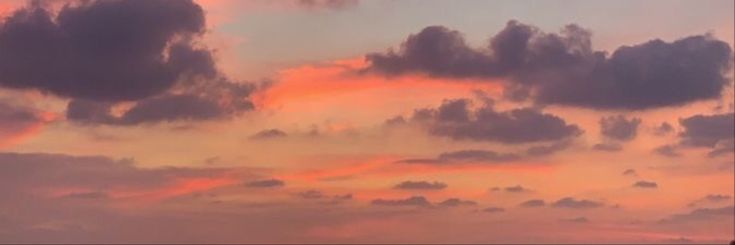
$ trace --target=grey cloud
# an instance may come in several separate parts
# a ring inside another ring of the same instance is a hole
[[[285,185],[285,182],[281,180],[275,179],[266,179],[264,180],[260,180],[252,181],[245,183],[246,188],[247,187],[260,188],[268,188],[281,187]]]
[[[320,191],[316,190],[308,190],[306,191],[305,191],[297,193],[298,196],[305,199],[320,199],[326,196]]]
[[[566,197],[559,200],[558,200],[551,205],[554,207],[561,208],[582,209],[595,208],[604,206],[604,204],[600,202],[593,201],[584,199],[580,200],[575,199],[570,197]]]
[[[605,117],[601,118],[599,122],[600,126],[600,131],[602,135],[611,139],[622,141],[627,141],[631,140],[635,138],[637,133],[637,129],[641,121],[639,118],[632,118],[629,120],[621,115],[616,116]]]
[[[428,207],[432,205],[425,197],[421,196],[413,196],[405,199],[375,199],[371,201],[371,205],[384,206],[409,206],[424,207]]]
[[[634,182],[633,187],[642,188],[658,188],[658,186],[656,182],[648,181],[639,181],[635,183]]]
[[[547,145],[543,145],[530,147],[526,150],[526,154],[530,156],[543,156],[552,154],[563,150],[568,148],[571,144],[570,141],[559,141],[561,142],[557,142]]]
[[[366,60],[371,64],[365,71],[381,73],[392,76],[409,73],[425,73],[432,76],[455,78],[508,78],[506,92],[517,100],[529,96],[538,104],[556,104],[605,109],[644,109],[680,105],[694,101],[718,98],[726,86],[732,84],[725,74],[732,68],[732,51],[729,45],[708,35],[691,36],[671,42],[665,42],[657,39],[636,45],[619,47],[610,56],[605,52],[592,50],[591,32],[576,25],[567,25],[558,33],[545,33],[535,27],[510,20],[504,29],[490,39],[489,46],[481,48],[471,48],[460,33],[441,26],[431,26],[409,36],[397,51],[366,54]]]
[[[33,109],[0,100],[0,144],[3,139],[6,139],[18,134],[45,120],[40,115],[38,111]]]
[[[359,0],[297,0],[296,3],[300,6],[304,8],[311,9],[323,9],[338,10],[355,7],[359,4]]]
[[[684,131],[679,134],[681,138],[681,144],[684,145],[698,147],[707,147],[714,148],[720,141],[731,141],[735,134],[735,118],[733,113],[729,113],[727,114],[703,115],[697,115],[679,120],[679,123],[684,127]]]
[[[546,205],[545,201],[540,199],[532,199],[519,204],[520,207],[541,207]]]
[[[439,182],[417,181],[404,181],[393,187],[396,189],[411,189],[416,190],[414,189],[435,190],[439,190],[444,189],[448,186],[444,183]]]

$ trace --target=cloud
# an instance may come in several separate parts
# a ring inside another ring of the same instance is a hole
[[[233,185],[237,183],[236,179],[227,176],[231,170],[215,168],[183,168],[177,167],[155,168],[138,168],[131,159],[125,159],[117,160],[101,156],[74,156],[59,154],[31,153],[0,153],[0,177],[4,183],[0,188],[0,193],[6,196],[11,195],[25,195],[39,189],[50,190],[51,194],[73,199],[93,199],[125,197],[148,199],[166,198],[209,189],[221,186]]]
[[[449,198],[437,204],[440,207],[451,207],[470,206],[476,206],[477,202],[469,200],[464,200],[457,198]]]
[[[565,197],[565,198],[560,199],[550,205],[554,206],[553,207],[561,208],[582,209],[595,208],[604,206],[604,204],[600,202],[593,201],[584,199],[580,200],[577,200],[573,198],[569,197]]]
[[[663,122],[658,126],[654,128],[654,134],[658,136],[662,136],[666,135],[670,133],[674,130],[672,125],[666,122]]]
[[[687,205],[690,207],[693,207],[701,204],[714,203],[726,202],[732,199],[732,196],[728,195],[718,194],[709,194],[704,197],[694,201]]]
[[[309,9],[319,9],[340,10],[355,7],[359,4],[359,0],[297,0],[296,2],[298,6]]]
[[[489,207],[481,210],[484,212],[491,213],[493,213],[504,212],[505,210],[504,208],[496,207]]]
[[[404,181],[394,186],[394,189],[401,189],[422,190],[439,190],[447,188],[447,184],[439,182],[417,181]]]
[[[641,119],[637,118],[632,118],[629,120],[621,115],[616,116],[604,117],[599,120],[601,134],[606,137],[614,140],[625,141],[629,141],[635,138],[637,133],[637,128],[641,122]]]
[[[258,180],[245,183],[246,188],[247,187],[258,188],[268,188],[281,187],[285,185],[285,182],[281,180],[275,179],[266,179],[264,180]]]
[[[370,53],[365,56],[370,65],[365,71],[385,74],[391,76],[412,73],[424,73],[432,76],[452,78],[506,78],[506,90],[518,100],[529,95],[536,103],[566,105],[602,109],[629,109],[636,110],[679,105],[700,100],[718,98],[725,87],[731,83],[726,74],[732,67],[732,51],[729,45],[708,35],[691,36],[668,43],[658,39],[636,45],[619,47],[609,55],[605,52],[592,50],[591,32],[573,24],[565,26],[559,33],[546,33],[533,26],[523,24],[513,20],[508,22],[504,28],[491,38],[487,47],[479,48],[470,47],[459,32],[440,26],[430,26],[410,36],[403,42],[398,51],[390,50],[384,53]]]
[[[678,151],[677,153],[677,147],[676,145],[666,144],[668,145],[663,145],[658,147],[654,149],[654,152],[660,155],[670,157],[677,157],[681,155]]]
[[[592,149],[598,151],[613,152],[618,152],[622,150],[623,149],[621,144],[615,143],[600,143],[593,145]]]
[[[563,150],[567,148],[571,145],[570,141],[566,140],[564,141],[557,142],[547,145],[533,146],[528,148],[525,153],[530,156],[543,156],[552,154]]]
[[[308,191],[300,192],[297,195],[302,198],[307,199],[319,199],[325,197],[323,193],[321,191],[315,190],[306,190]]]
[[[735,206],[724,206],[726,207],[714,208],[702,208],[693,210],[689,213],[677,214],[672,215],[669,217],[661,220],[659,223],[669,224],[672,223],[686,223],[696,221],[711,221],[715,219],[722,218],[732,218],[734,214]]]
[[[251,136],[250,135],[250,139],[265,139],[282,138],[287,136],[287,135],[284,131],[277,129],[267,129],[259,132]]]
[[[40,111],[13,103],[0,99],[0,147],[5,145],[14,143],[21,138],[33,134],[34,131],[52,119],[50,116]]]
[[[626,169],[622,174],[622,175],[631,176],[637,176],[637,174],[635,170],[633,169]]]
[[[583,131],[575,125],[568,124],[561,118],[551,114],[547,114],[532,108],[523,108],[500,112],[494,110],[492,101],[485,101],[483,105],[473,110],[471,106],[471,101],[467,99],[456,99],[452,100],[446,100],[437,108],[428,108],[415,110],[411,119],[423,126],[433,135],[447,137],[458,140],[491,141],[512,144],[554,141],[566,139],[580,135]],[[548,151],[553,149],[545,149]]]
[[[520,207],[541,207],[546,205],[547,204],[543,201],[545,200],[537,199],[532,199],[519,204]]]
[[[515,161],[521,159],[521,156],[511,153],[499,153],[487,150],[461,150],[457,151],[441,153],[437,158],[420,158],[399,160],[397,163],[417,164],[441,164],[464,163],[499,163]]]
[[[639,181],[635,183],[634,182],[633,187],[640,188],[658,188],[658,186],[656,182],[648,181]]]
[[[590,220],[585,217],[575,217],[577,218],[564,219],[561,221],[576,223],[588,223],[589,221]]]
[[[192,1],[168,1],[164,0],[142,1],[85,1],[66,4],[56,14],[40,2],[32,2],[27,6],[14,11],[0,26],[0,53],[4,53],[0,61],[0,87],[16,89],[33,89],[71,99],[67,115],[70,120],[91,124],[132,125],[147,122],[161,122],[177,120],[201,120],[221,118],[252,109],[253,105],[248,98],[253,89],[252,85],[233,82],[223,77],[217,69],[213,56],[213,51],[202,46],[198,41],[205,32],[205,15],[201,7]],[[111,107],[119,105],[123,102],[136,102],[120,118],[109,113]]]
[[[531,190],[526,188],[525,188],[520,185],[515,185],[517,186],[511,186],[503,188],[503,189],[505,192],[516,193],[527,192]]]
[[[713,149],[709,154],[712,157],[731,152],[735,149],[735,128],[733,125],[735,121],[734,113],[728,113],[726,114],[702,115],[697,115],[686,118],[680,119],[679,122],[685,130],[679,134],[680,140],[679,144],[683,146],[696,147],[704,147]]]
[[[413,196],[405,199],[375,199],[371,201],[371,205],[382,206],[409,206],[424,207],[428,207],[432,205],[425,197],[421,196]]]

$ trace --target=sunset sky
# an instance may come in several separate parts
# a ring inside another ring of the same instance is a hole
[[[289,0],[5,1],[0,6],[0,243],[727,243],[735,238],[735,90],[733,86],[735,4],[732,0],[564,1]]]

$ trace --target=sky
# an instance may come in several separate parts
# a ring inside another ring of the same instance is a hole
[[[208,0],[94,1],[4,1],[0,3],[0,234],[0,243],[662,243],[727,243],[735,238],[735,90],[733,86],[735,4],[731,1],[509,1]]]

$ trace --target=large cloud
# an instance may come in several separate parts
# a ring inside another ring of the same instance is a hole
[[[556,104],[605,109],[643,109],[679,105],[694,101],[719,97],[723,89],[731,83],[725,75],[732,65],[732,51],[727,43],[706,35],[691,36],[671,42],[655,39],[642,44],[619,47],[611,55],[592,49],[590,32],[576,25],[568,25],[558,33],[545,33],[535,27],[510,20],[504,29],[491,38],[487,47],[473,48],[468,45],[460,33],[441,26],[430,26],[416,34],[410,35],[397,51],[390,50],[386,53],[371,53],[365,57],[370,64],[367,71],[393,75],[408,73],[425,73],[433,76],[455,78],[508,78],[506,90],[511,97],[521,99],[529,95],[539,104]]]
[[[487,101],[481,106],[475,109],[471,108],[471,101],[466,99],[457,99],[453,100],[446,100],[437,108],[418,109],[413,113],[412,120],[425,126],[430,134],[447,137],[458,140],[493,141],[513,144],[552,141],[567,139],[581,134],[582,130],[575,125],[566,123],[562,118],[530,108],[523,108],[500,112],[495,110],[491,101]],[[539,149],[539,151],[547,152],[552,149]]]
[[[232,82],[223,77],[216,68],[212,52],[196,42],[205,31],[205,18],[203,9],[192,1],[157,0],[147,1],[116,0],[112,1],[85,1],[64,5],[56,14],[37,1],[13,12],[0,26],[0,86],[19,89],[34,89],[71,99],[69,119],[90,123],[133,124],[188,119],[207,119],[218,118],[253,108],[248,98],[253,86]],[[138,102],[120,119],[104,113],[107,108],[120,102]],[[99,105],[79,107],[82,103]]]

